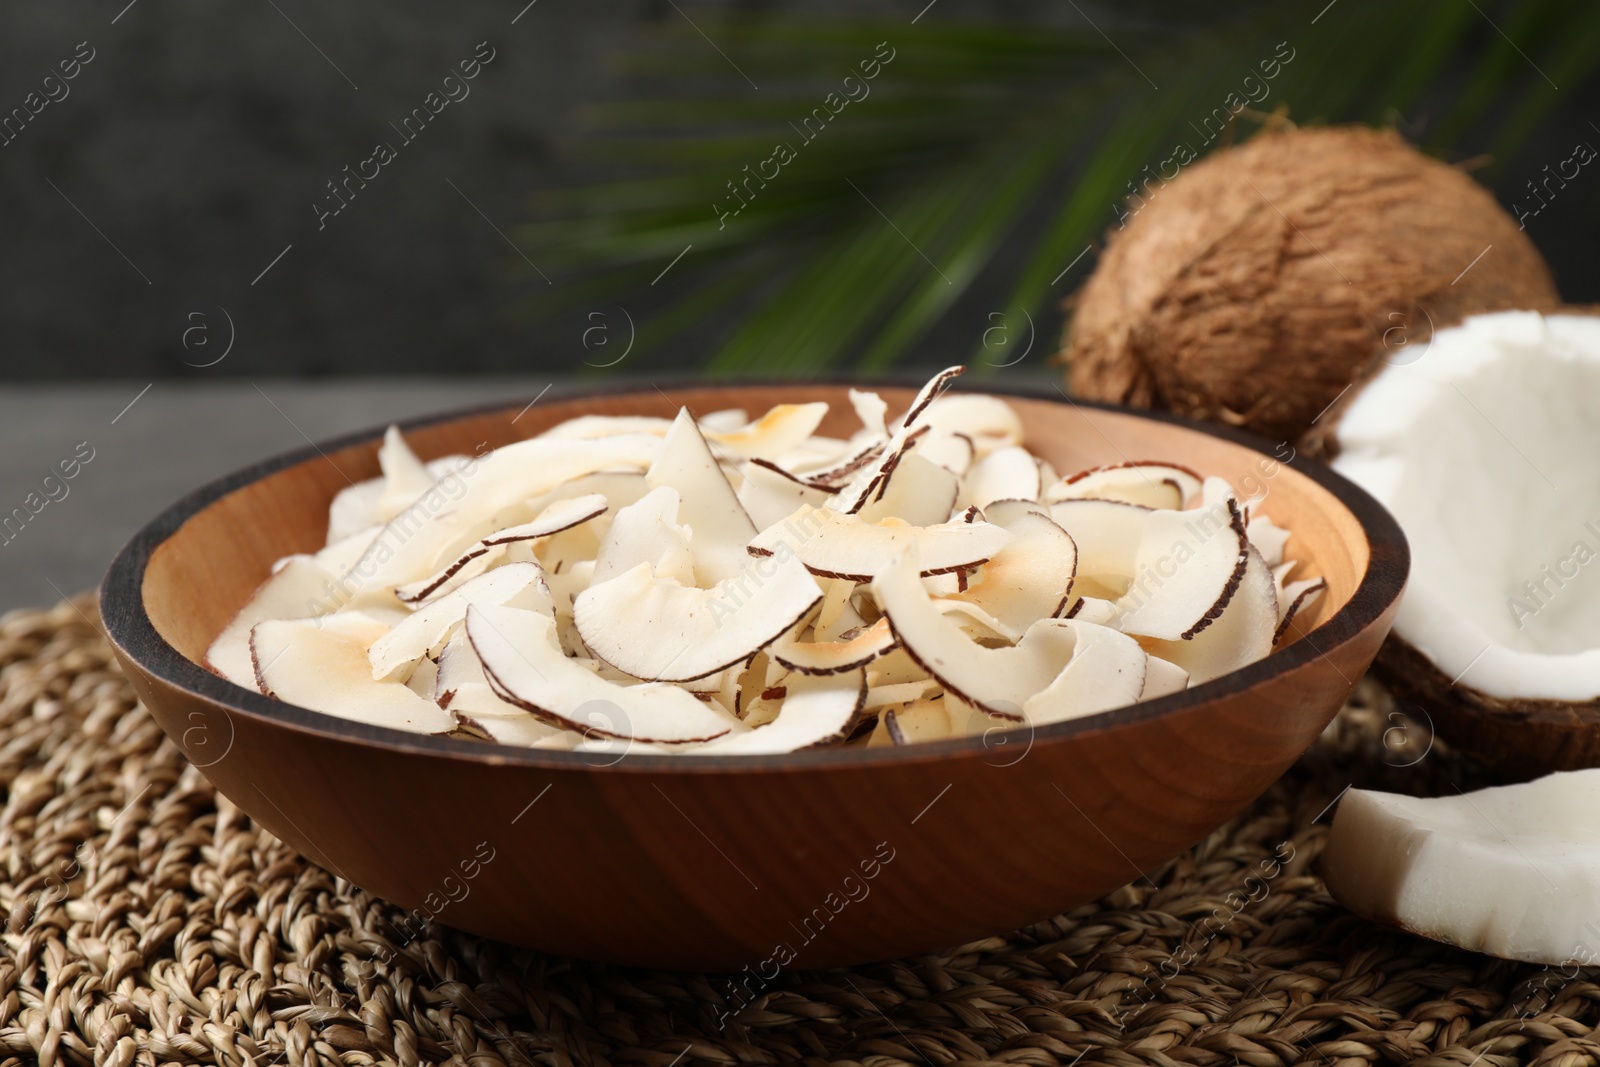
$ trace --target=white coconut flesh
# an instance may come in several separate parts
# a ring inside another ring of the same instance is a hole
[[[1320,864],[1330,894],[1357,914],[1451,944],[1513,960],[1550,965],[1600,962],[1600,826],[1592,816],[1600,806],[1600,769],[1556,773],[1530,782],[1426,799],[1351,788],[1340,801]]]
[[[856,582],[869,581],[910,544],[915,544],[925,575],[978,567],[1003,549],[1013,538],[1004,528],[985,522],[969,522],[958,519],[920,527],[892,517],[874,523],[829,509],[804,506],[785,522],[768,528],[749,542],[749,554],[756,557],[797,558],[809,572],[822,577],[847,579]]]
[[[1473,318],[1435,334],[1422,359],[1386,368],[1356,393],[1337,423],[1334,468],[1368,490],[1396,516],[1410,543],[1413,568],[1392,632],[1423,655],[1445,678],[1500,699],[1588,702],[1600,696],[1600,551],[1600,317],[1507,312]]]
[[[551,724],[585,733],[665,743],[713,740],[742,725],[712,703],[703,702],[684,688],[662,683],[644,683],[627,687],[610,682],[564,654],[559,646],[554,619],[541,613],[514,608],[473,605],[467,610],[466,631],[491,686],[505,699]]]
[[[387,433],[379,454],[383,475],[334,498],[328,545],[314,554],[286,557],[212,644],[207,663],[226,678],[309,708],[400,729],[575,753],[763,754],[823,746],[906,744],[1072,720],[1178,692],[1262,657],[1322,587],[1318,576],[1297,571],[1290,532],[1239,501],[1228,484],[1159,460],[1096,469],[1064,479],[1026,447],[1021,419],[1002,398],[944,392],[960,368],[938,374],[898,413],[876,392],[851,391],[857,429],[846,438],[819,435],[825,404],[781,405],[761,415],[731,409],[700,417],[584,416],[490,453],[422,463],[398,432]]]

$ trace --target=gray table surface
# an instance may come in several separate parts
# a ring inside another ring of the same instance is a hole
[[[10,540],[0,540],[0,611],[53,604],[62,597],[97,585],[112,555],[133,533],[180,496],[214,479],[272,455],[382,423],[461,406],[537,395],[551,380],[497,378],[442,381],[272,381],[216,383],[116,382],[77,386],[9,386],[0,392],[0,516],[47,501]],[[94,456],[70,481],[42,484],[62,460],[90,453]]]

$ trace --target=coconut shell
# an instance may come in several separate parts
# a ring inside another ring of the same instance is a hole
[[[1422,155],[1389,130],[1337,127],[1264,132],[1242,146],[1216,152],[1130,202],[1126,227],[1110,232],[1106,251],[1078,297],[1064,352],[1072,392],[1085,398],[1163,409],[1252,429],[1275,439],[1297,441],[1350,384],[1375,365],[1406,359],[1435,330],[1482,311],[1550,307],[1560,302],[1548,267],[1536,248],[1489,192],[1460,170]]]
[[[1549,700],[1503,699],[1459,683],[1455,684],[1416,648],[1391,632],[1381,649],[1374,670],[1393,693],[1430,711],[1435,732],[1454,749],[1466,753],[1513,780],[1526,781],[1552,772],[1600,766],[1600,703],[1575,704]]]

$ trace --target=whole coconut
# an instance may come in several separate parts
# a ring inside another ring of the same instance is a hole
[[[1166,410],[1242,426],[1280,440],[1297,440],[1350,383],[1376,363],[1414,359],[1432,329],[1454,324],[1467,314],[1488,310],[1543,308],[1560,303],[1549,268],[1533,244],[1488,192],[1463,172],[1418,153],[1391,130],[1337,127],[1264,132],[1245,144],[1210,155],[1165,184],[1151,181],[1125,228],[1111,232],[1105,254],[1079,294],[1064,353],[1072,392],[1082,397]]]

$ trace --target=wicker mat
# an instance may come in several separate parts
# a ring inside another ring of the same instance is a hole
[[[402,949],[385,942],[398,910],[310,864],[212,791],[137,704],[94,624],[90,597],[43,612],[14,612],[0,620],[0,847],[6,927],[0,965],[0,1056],[5,1064],[398,1064],[687,1065],[692,1063],[1011,1064],[1362,1064],[1386,1062],[1591,1064],[1600,1061],[1596,972],[1522,966],[1453,950],[1352,918],[1330,900],[1312,868],[1326,833],[1325,807],[1350,782],[1432,793],[1478,782],[1473,770],[1428,741],[1425,726],[1395,716],[1379,690],[1367,685],[1306,759],[1246,814],[1180,859],[1101,900],[1026,929],[929,956],[851,969],[790,975],[719,1030],[726,982],[694,974],[638,971],[551,958],[436,927]]]

